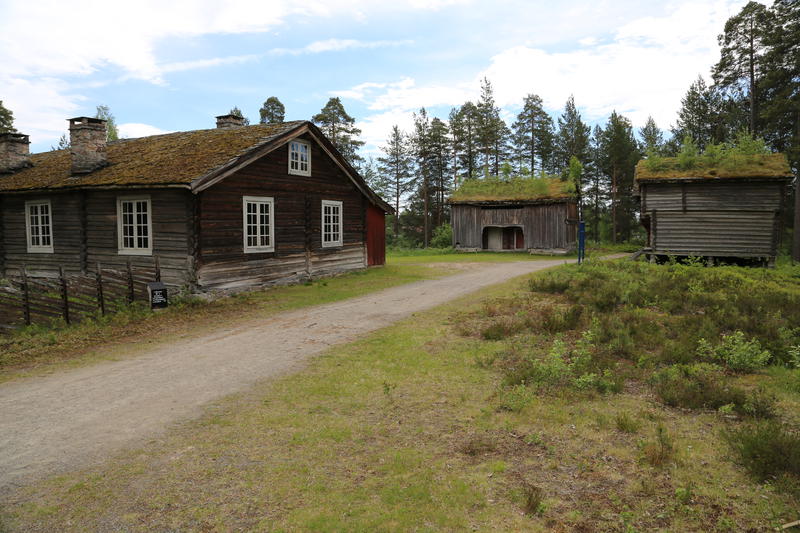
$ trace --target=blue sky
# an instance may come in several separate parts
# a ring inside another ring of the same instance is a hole
[[[258,120],[258,108],[268,96],[278,96],[287,108],[287,119],[309,119],[333,96],[340,96],[348,112],[357,119],[369,152],[377,151],[394,123],[409,129],[412,112],[422,107],[445,119],[451,107],[478,96],[480,78],[488,76],[505,117],[511,121],[526,93],[539,93],[550,113],[556,116],[571,93],[588,123],[603,123],[613,109],[624,114],[640,127],[650,114],[664,130],[672,124],[682,96],[698,74],[707,78],[710,67],[718,58],[717,38],[727,18],[737,13],[744,3],[739,0],[679,0],[668,2],[566,0],[562,2],[437,0],[382,3],[356,0],[280,1],[57,2],[0,0],[0,100],[14,112],[16,129],[31,136],[33,152],[48,150],[66,130],[66,118],[94,114],[96,104],[109,105],[124,136],[133,137],[155,133],[213,127],[214,117],[237,105],[253,122]]]

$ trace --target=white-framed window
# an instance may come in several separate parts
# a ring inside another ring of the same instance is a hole
[[[274,252],[274,199],[270,197],[259,197],[243,196],[243,219],[244,253]]]
[[[343,245],[342,218],[343,214],[341,201],[334,201],[322,200],[322,247],[335,247]]]
[[[289,174],[307,176],[311,176],[311,162],[310,157],[311,153],[309,144],[305,142],[297,140],[289,141],[289,165],[288,170]]]
[[[25,212],[27,243],[27,253],[53,253],[53,233],[52,208],[50,200],[36,200],[25,202]]]
[[[152,216],[151,201],[149,196],[139,196],[137,197],[117,197],[117,206],[118,253],[124,255],[151,255],[153,242],[152,225]]]

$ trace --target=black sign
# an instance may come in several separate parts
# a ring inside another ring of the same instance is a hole
[[[168,307],[168,291],[166,286],[161,282],[152,282],[147,284],[151,308],[152,309],[162,309]]]

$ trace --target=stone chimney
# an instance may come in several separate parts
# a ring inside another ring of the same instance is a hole
[[[31,166],[29,150],[29,136],[18,133],[2,133],[0,136],[0,173],[10,173],[19,169]]]
[[[71,173],[75,175],[86,174],[107,165],[106,149],[107,139],[107,125],[105,120],[96,118],[82,117],[68,119],[70,135],[70,149],[72,161]]]
[[[216,116],[216,128],[231,128],[244,126],[244,119],[243,117],[231,114]]]

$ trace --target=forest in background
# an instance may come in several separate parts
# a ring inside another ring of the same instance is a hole
[[[637,242],[644,234],[638,223],[638,204],[634,194],[634,167],[641,158],[676,155],[686,143],[700,151],[732,145],[739,137],[762,138],[768,150],[785,153],[796,176],[800,174],[800,1],[776,0],[770,8],[753,0],[727,21],[719,38],[720,60],[709,70],[713,84],[707,84],[701,75],[688,87],[674,124],[664,129],[650,117],[642,128],[634,128],[630,119],[614,110],[603,124],[592,127],[585,122],[572,95],[567,98],[563,111],[555,118],[545,110],[542,98],[532,92],[522,99],[521,110],[510,124],[502,118],[490,79],[483,78],[478,100],[452,108],[447,117],[431,116],[424,107],[414,113],[411,132],[392,127],[378,157],[364,157],[355,118],[348,114],[339,97],[333,97],[312,119],[376,191],[395,207],[398,214],[387,219],[388,246],[405,248],[450,246],[448,197],[462,182],[490,177],[497,179],[545,175],[574,180],[589,239],[598,242]],[[277,96],[270,96],[259,109],[259,123],[283,122],[286,109]],[[106,105],[97,106],[97,116],[109,121],[109,141],[118,137],[113,115]],[[0,132],[13,131],[13,114],[0,103]],[[785,226],[792,227],[793,208],[786,211]],[[54,149],[69,147],[66,134]],[[249,121],[237,106],[229,111]],[[793,198],[787,198],[787,205],[794,206]]]

